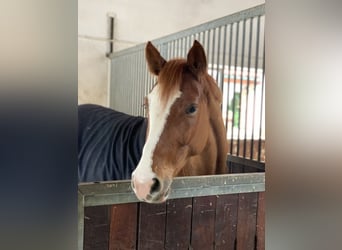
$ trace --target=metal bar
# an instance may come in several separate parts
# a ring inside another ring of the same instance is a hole
[[[230,80],[231,70],[232,48],[232,40],[233,24],[230,24],[230,33],[229,38],[230,36],[229,45],[229,51],[228,68],[228,81],[227,98],[227,102],[226,119],[226,134],[228,133],[229,111],[230,105],[229,101],[230,93]],[[232,145],[230,148],[230,154],[232,154]],[[232,135],[230,138],[232,139]]]
[[[216,82],[221,90],[222,92],[222,88],[218,78],[219,77],[220,65],[219,66],[220,53],[221,37],[221,27],[219,27],[218,30],[218,34],[217,51],[217,59],[216,66],[217,64],[216,69],[217,69],[216,76]]]
[[[232,134],[231,141],[231,149],[233,148],[234,134],[234,130],[235,112],[235,96],[236,84],[237,66],[237,60],[239,44],[239,23],[236,23],[236,33],[235,52],[234,69],[234,80],[233,87],[234,85],[233,92],[232,107],[233,117],[232,115],[232,119],[231,136]]]
[[[127,100],[130,100],[134,98],[134,91],[135,93],[134,87],[135,69],[135,54],[133,54],[130,56],[131,68],[131,80],[129,85],[130,85],[128,89],[127,90]],[[131,104],[129,106],[128,104],[130,112],[129,114],[134,115],[134,113],[133,102],[131,101],[127,103]]]
[[[165,55],[164,59],[167,61],[169,58],[169,43],[165,43],[164,45],[165,49]]]
[[[78,190],[78,250],[83,250],[84,240],[84,209],[85,205],[84,200],[84,196],[80,190]]]
[[[140,84],[141,86],[142,92],[141,106],[142,104],[142,116],[145,116],[144,99],[146,95],[146,90],[147,76],[149,73],[148,68],[147,70],[147,65],[145,57],[145,54],[143,50],[142,53],[142,59],[141,64],[142,62],[141,69],[143,73],[143,77],[140,79],[142,80]]]
[[[178,40],[175,40],[174,43],[174,53],[173,58],[177,58],[178,56]]]
[[[262,56],[263,63],[262,70],[263,68],[262,75],[262,82],[261,97],[261,101],[260,118],[259,136],[258,149],[258,161],[262,160],[261,159],[261,142],[262,130],[263,118],[262,120],[263,114],[263,107],[264,103],[263,99],[264,95],[264,89],[265,81],[264,83],[265,77],[265,42],[263,42],[263,58]]]
[[[241,21],[241,20],[250,18],[255,16],[264,15],[265,13],[265,4],[263,4],[256,6],[224,17],[205,23],[186,29],[180,32],[174,33],[164,37],[157,39],[151,41],[155,45],[168,42],[185,36],[190,35],[201,32],[221,26],[232,23]],[[125,55],[126,54],[135,52],[140,50],[144,48],[145,44],[141,44],[136,46],[120,51],[114,53],[110,55],[111,58],[115,56]]]
[[[176,40],[172,41],[172,46],[173,50],[172,57],[174,58],[176,55],[176,45],[175,47]]]
[[[145,72],[144,79],[145,79],[143,83],[140,84],[143,84],[144,92],[144,97],[147,97],[148,93],[148,83],[147,85],[148,81],[150,72],[149,71],[147,65],[147,63],[145,63],[144,72]],[[144,117],[147,117],[146,107],[144,105],[143,107],[143,111]],[[143,55],[145,56],[145,51]],[[145,57],[144,58],[145,60]]]
[[[214,69],[216,68],[214,64],[215,58],[215,47],[216,29],[213,29],[212,39],[212,43],[211,50],[212,48],[211,55],[211,60],[212,72],[211,74],[214,79],[217,77],[214,77]],[[216,73],[217,75],[217,71],[216,69]]]
[[[261,192],[265,190],[265,173],[250,173],[246,174],[231,174],[204,176],[176,177],[171,186],[171,191],[169,199],[196,197],[212,195],[234,194],[238,193]],[[83,183],[78,185],[79,193],[82,193],[84,200],[83,206],[87,207],[90,206],[107,205],[127,203],[138,202],[138,201],[131,187],[131,180],[126,180],[124,181],[112,181],[97,183]]]
[[[206,35],[207,33],[207,45],[206,43],[207,48],[206,53],[208,56],[209,57],[210,55],[210,38],[211,30],[209,30],[211,29],[207,30]],[[206,61],[209,61],[209,59],[208,57],[208,60]]]
[[[138,77],[139,77],[138,70],[138,57],[139,53],[138,52],[135,56],[134,54],[134,78],[132,86],[133,98],[135,100],[132,100],[133,107],[132,108],[133,112],[131,113],[134,115],[138,115],[137,110],[138,91],[137,85]]]
[[[184,41],[185,37],[182,37],[180,40],[180,49],[179,47],[180,53],[180,57],[183,58],[184,58]]]
[[[136,111],[138,116],[141,116],[142,114],[142,97],[143,93],[142,88],[142,83],[143,85],[142,79],[140,79],[144,74],[142,64],[142,52],[141,50],[138,54],[137,59],[137,80],[136,82],[137,92]]]
[[[178,50],[179,46],[178,44],[179,40],[177,40],[179,39],[175,40],[175,53],[174,58],[178,58],[179,57],[179,53],[178,55],[179,52],[179,48]]]
[[[133,68],[131,60],[128,60],[128,59],[130,56],[130,54],[127,58],[127,59],[128,63],[124,64],[127,66],[127,65],[131,65],[132,66],[128,67],[129,69],[129,80],[126,84],[125,91],[125,100],[129,100],[130,98],[130,94],[132,94],[130,90],[132,89],[127,87],[132,84],[133,70]],[[133,114],[131,112],[131,102],[126,102],[126,110],[124,112],[129,114]]]
[[[183,58],[183,38],[180,38],[179,41],[179,58]]]
[[[137,96],[136,82],[137,76],[137,54],[133,55],[132,56],[133,61],[132,70],[133,70],[132,75],[132,82],[130,86],[131,88],[131,98],[129,99],[131,104],[131,113],[132,115],[136,115],[136,103],[135,103],[137,99],[136,100]]]
[[[253,108],[252,127],[252,131],[251,142],[250,159],[253,159],[254,140],[254,134],[255,116],[255,110],[256,96],[256,92],[257,74],[258,66],[259,48],[259,42],[260,24],[260,16],[258,16],[257,23],[257,30],[256,37],[257,35],[256,42],[256,53],[255,60],[256,60],[255,64],[255,68],[254,85],[254,93],[253,104]]]
[[[246,116],[245,125],[245,134],[243,151],[243,155],[244,159],[246,157],[247,145],[247,133],[248,127],[247,129],[248,119],[248,106],[249,94],[250,76],[251,59],[251,55],[252,51],[251,52],[252,40],[253,20],[251,17],[250,21],[249,40],[248,54],[247,73],[247,88],[246,97],[247,95],[246,104],[246,109],[245,118]]]
[[[187,45],[186,52],[190,50],[191,46],[191,36],[188,36],[187,39]]]
[[[137,115],[141,116],[143,111],[142,108],[142,100],[144,93],[144,92],[141,86],[143,77],[144,77],[144,73],[142,63],[142,52],[141,50],[138,54],[138,63],[137,70],[138,68],[137,76],[138,74],[137,80],[137,84],[136,82],[137,88],[137,99],[136,103]],[[141,77],[142,79],[140,79]]]
[[[224,26],[223,43],[222,60],[222,65],[221,76],[222,76],[220,80],[220,88],[223,94],[224,88],[224,80],[225,74],[224,76],[225,70],[225,62],[226,46],[226,41],[227,29],[227,25]],[[227,127],[227,124],[226,125]]]
[[[117,85],[119,88],[122,94],[121,96],[125,98],[126,98],[126,89],[121,85],[119,81],[120,81],[124,75],[127,75],[128,79],[127,77],[128,82],[130,77],[127,67],[126,69],[125,66],[127,63],[127,57],[126,55],[123,59],[123,63],[120,65],[121,69],[119,73],[119,77],[117,79]],[[118,98],[117,102],[118,102],[120,109],[120,110],[124,111],[126,107],[125,108],[126,103],[120,102],[119,96],[117,96]]]
[[[138,115],[139,113],[138,105],[139,99],[139,91],[138,83],[140,74],[139,73],[139,54],[141,53],[137,53],[137,55],[135,57],[135,74],[134,72],[135,77],[133,86],[134,94],[134,98],[133,102],[134,104],[133,111],[133,115]]]
[[[142,51],[138,53],[137,58],[137,74],[136,83],[137,93],[136,108],[135,106],[136,111],[136,115],[141,115],[141,111],[142,96],[143,94],[141,86],[143,82],[141,81],[141,77],[143,74],[142,70],[143,68],[141,64],[142,60]]]
[[[244,59],[245,41],[245,32],[246,20],[243,20],[243,24],[242,39],[242,44],[241,57],[240,76],[240,89],[239,108],[239,113],[238,120],[239,118],[238,125],[238,129],[237,148],[237,154],[239,157],[240,149],[240,133],[241,125],[240,127],[241,119],[241,111],[242,93],[243,77]]]
[[[205,37],[204,39],[205,35],[205,32],[200,32],[199,34],[199,38],[198,38],[200,43],[203,45],[204,45],[204,41]]]

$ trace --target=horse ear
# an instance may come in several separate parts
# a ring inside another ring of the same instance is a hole
[[[199,75],[207,72],[207,62],[205,52],[201,44],[196,40],[195,39],[194,43],[187,56],[187,64],[189,65],[189,69],[196,75]]]
[[[150,41],[149,41],[146,46],[145,51],[146,58],[149,69],[153,74],[158,75],[166,62],[166,61],[160,54],[158,50],[154,47]]]

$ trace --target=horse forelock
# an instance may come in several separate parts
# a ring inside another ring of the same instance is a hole
[[[160,86],[160,98],[163,105],[165,105],[168,101],[171,96],[176,92],[180,90],[181,83],[182,81],[182,77],[186,64],[186,60],[182,59],[174,59],[169,61],[164,65],[164,66],[158,77],[158,83]]]

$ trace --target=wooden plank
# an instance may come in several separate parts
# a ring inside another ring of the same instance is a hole
[[[108,249],[109,237],[109,225],[110,227],[109,218],[109,206],[97,206],[95,207],[86,207],[84,212],[85,216],[84,221],[84,250],[99,250]]]
[[[191,245],[192,249],[204,249],[209,250],[214,248],[215,232],[215,225],[216,203],[216,196],[207,196],[203,197],[199,197],[193,198],[193,205],[192,226]]]
[[[183,198],[181,199],[176,199],[168,200],[167,203],[166,231],[165,249],[169,250],[174,249],[188,249],[190,244],[191,227],[192,205],[192,198]]]
[[[256,249],[259,250],[265,250],[265,192],[260,192],[258,196],[258,202],[257,219],[256,234],[257,240],[257,244]]]
[[[221,195],[217,197],[216,204],[216,210],[215,233],[215,249],[220,250],[220,249],[225,250],[235,250],[236,242],[237,219],[238,199],[238,194],[230,194],[228,195]]]
[[[109,241],[109,250],[130,250],[136,248],[137,221],[138,205],[137,203],[130,203],[126,204],[119,204],[111,206],[111,217]]]
[[[158,204],[154,204],[140,203],[139,221],[138,242],[138,249],[144,250],[149,249],[164,249],[165,235],[166,207],[166,203]]]
[[[237,250],[254,250],[255,248],[256,224],[257,202],[258,197],[258,193],[243,193],[239,195],[238,216],[237,233]]]

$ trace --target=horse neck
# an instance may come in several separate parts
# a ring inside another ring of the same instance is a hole
[[[227,173],[226,158],[227,160],[228,145],[226,137],[226,131],[224,125],[220,104],[217,100],[222,98],[221,93],[217,88],[216,94],[221,97],[214,96],[212,91],[208,99],[208,110],[212,134],[213,138],[208,140],[208,146],[216,148],[216,155],[215,170],[215,174],[222,174]]]
[[[213,112],[211,112],[210,122],[214,137],[214,142],[217,149],[216,160],[216,169],[215,173],[218,174],[222,174],[227,173],[226,158],[227,160],[228,144],[226,138],[226,132],[223,121],[222,115],[220,109]]]
[[[190,175],[201,175],[222,174],[227,173],[226,159],[227,155],[227,148],[228,146],[225,134],[226,134],[225,127],[224,128],[221,112],[219,107],[212,107],[208,106],[212,109],[209,110],[210,118],[210,126],[207,141],[203,151],[201,153],[190,158],[183,169],[179,175],[185,176]]]

